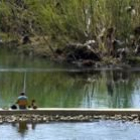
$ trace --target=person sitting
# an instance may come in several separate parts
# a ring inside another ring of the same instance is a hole
[[[31,106],[30,107],[34,109],[37,109],[36,101],[33,99],[31,102]]]
[[[28,101],[28,99],[24,92],[23,92],[21,93],[20,94],[20,95],[17,100],[17,103],[19,107],[19,109],[27,109]]]

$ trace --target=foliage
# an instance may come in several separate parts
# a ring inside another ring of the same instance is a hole
[[[95,39],[102,33],[103,29],[107,29],[111,27],[116,27],[116,36],[123,39],[129,36],[133,31],[135,27],[139,26],[140,22],[139,20],[140,18],[140,6],[139,4],[140,0],[81,0],[19,0],[13,0],[9,1],[5,0],[0,0],[0,27],[1,31],[17,36],[22,36],[26,34],[33,35],[38,35],[49,36],[52,41],[58,41],[64,43],[72,41],[83,42],[89,39]],[[128,10],[129,7],[133,7],[135,11]]]

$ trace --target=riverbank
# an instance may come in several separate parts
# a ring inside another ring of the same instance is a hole
[[[6,123],[21,122],[25,121],[26,122],[34,122],[38,123],[53,122],[92,122],[100,120],[110,120],[126,122],[129,121],[136,123],[140,123],[140,110],[132,109],[53,109],[49,108],[51,109],[46,109],[28,110],[22,110],[24,111],[18,110],[0,110],[0,123]]]
[[[36,1],[32,2],[26,1],[14,1],[2,2],[1,7],[0,7],[3,14],[0,15],[1,20],[0,21],[0,42],[8,40],[12,40],[16,39],[17,45],[9,44],[14,41],[3,43],[9,45],[14,52],[31,56],[36,56],[45,58],[50,59],[59,63],[66,62],[70,64],[81,68],[86,67],[98,68],[99,67],[111,67],[134,66],[140,64],[140,25],[137,19],[140,17],[139,11],[139,7],[137,4],[137,0],[135,3],[130,0],[124,0],[123,2],[119,2],[115,0],[109,1],[108,0],[102,1],[88,1],[84,1],[68,2],[54,2],[50,1],[46,2],[42,1]],[[124,23],[128,23],[127,25]]]
[[[45,41],[41,43],[42,42],[35,42],[24,44],[21,43],[16,40],[15,40],[8,42],[4,42],[0,44],[0,49],[7,49],[7,50],[19,55],[24,55],[28,57],[36,57],[45,59],[57,62],[58,63],[66,63],[70,65],[75,66],[78,68],[84,68],[103,69],[101,68],[108,69],[122,69],[134,67],[139,67],[140,65],[140,57],[137,55],[131,54],[130,56],[129,54],[124,58],[109,56],[105,55],[107,54],[102,55],[98,50],[95,51],[89,50],[88,45],[84,44],[68,44],[64,47],[61,48],[63,49],[53,48],[46,45],[49,45]]]
[[[50,39],[48,36],[39,36],[35,35],[37,36],[25,36],[19,39],[10,40],[10,41],[6,40],[2,42],[0,42],[0,48],[5,48],[10,51],[14,52],[16,54],[20,55],[24,55],[28,57],[39,57],[45,59],[49,59],[58,63],[66,63],[70,65],[75,66],[79,68],[91,68],[96,69],[100,68],[115,69],[122,69],[134,67],[140,67],[140,55],[139,57],[140,50],[139,43],[136,36],[133,36],[133,41],[131,42],[122,42],[114,37],[113,41],[111,38],[105,37],[105,42],[101,43],[99,39],[93,40],[88,40],[84,42],[83,41],[79,42],[77,41],[71,42],[70,39],[67,43],[61,42],[63,41],[58,42],[55,40]],[[114,29],[110,28],[106,31],[107,32],[109,32],[109,30]],[[133,46],[132,48],[133,42],[135,46]],[[110,33],[111,35],[114,33]]]

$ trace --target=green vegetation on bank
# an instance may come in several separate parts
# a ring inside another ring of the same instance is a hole
[[[140,0],[9,0],[11,1],[4,0],[0,0],[0,34],[6,34],[8,38],[14,38],[19,39],[27,35],[30,37],[34,37],[38,36],[43,38],[50,46],[54,47],[56,46],[60,48],[65,46],[67,44],[73,42],[80,43],[84,43],[89,40],[93,40],[97,41],[99,53],[105,54],[104,53],[108,52],[108,47],[106,43],[106,37],[109,33],[108,29],[115,29],[109,34],[111,42],[115,38],[125,42],[125,46],[122,47],[127,47],[131,48],[133,44],[131,41],[131,35],[134,35],[135,39],[135,47],[139,44],[139,40],[140,30],[138,33],[134,34],[135,29],[140,26]]]

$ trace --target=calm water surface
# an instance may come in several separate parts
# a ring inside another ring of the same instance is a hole
[[[39,107],[60,107],[71,108],[69,107],[78,108],[140,108],[140,71],[133,71],[127,70],[122,71],[118,70],[108,71],[103,70],[99,71],[91,71],[81,70],[65,65],[53,63],[42,59],[36,59],[28,58],[28,59],[24,56],[19,56],[8,53],[4,51],[0,51],[0,107],[8,107],[16,101],[17,97],[21,91],[25,90],[29,100],[36,99],[37,103]]]
[[[135,124],[128,122],[125,123],[112,121],[98,121],[100,122],[86,123],[60,123],[40,124],[28,124],[24,123],[20,124],[11,124],[0,125],[0,130],[1,140],[139,140],[140,136],[140,124]]]
[[[53,63],[45,60],[28,58],[28,59],[24,56],[20,56],[14,55],[9,52],[8,53],[4,51],[0,51],[0,107],[4,108],[12,105],[16,101],[17,97],[21,91],[25,90],[29,100],[36,99],[37,103],[39,107],[63,107],[67,108],[71,107],[78,108],[140,108],[140,72],[127,70],[123,71],[114,70],[107,71],[103,70],[99,71],[93,71],[80,70],[70,66]],[[4,124],[0,125],[0,140],[140,140],[140,124],[134,124],[129,122],[125,123],[113,121],[98,121],[100,122],[86,123],[59,123],[37,124],[26,124],[25,122],[18,124]]]

